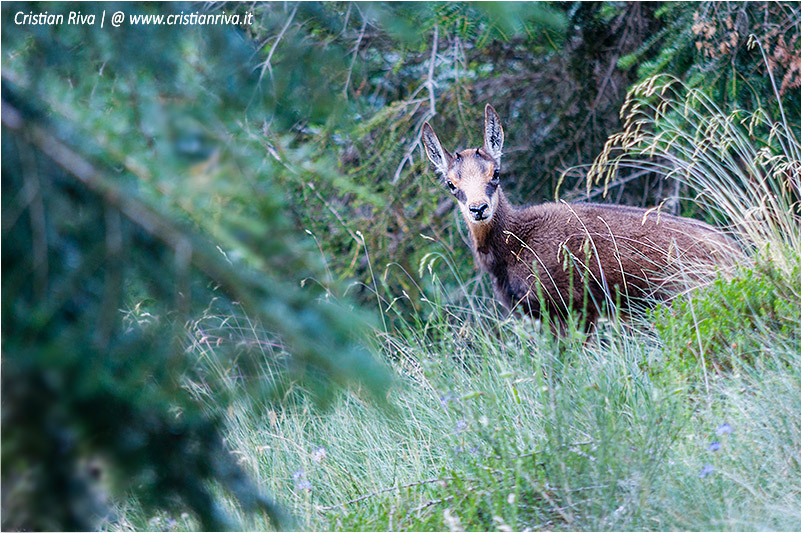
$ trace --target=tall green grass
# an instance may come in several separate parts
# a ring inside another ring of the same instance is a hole
[[[653,79],[633,91],[627,132],[612,140],[593,171],[604,174],[612,165],[635,164],[662,170],[697,189],[701,206],[715,208],[750,255],[738,272],[624,324],[615,319],[604,321],[593,335],[555,339],[538,322],[499,313],[485,279],[462,280],[447,252],[429,255],[423,261],[422,312],[402,315],[393,300],[409,296],[390,294],[377,275],[374,283],[379,311],[386,319],[367,343],[390,367],[398,380],[385,410],[364,401],[358,392],[343,392],[322,412],[299,387],[272,371],[284,356],[270,333],[241,313],[218,315],[211,311],[189,326],[189,346],[205,379],[186,382],[202,401],[215,402],[242,382],[238,365],[258,365],[270,391],[283,390],[283,400],[265,407],[257,401],[228,406],[229,445],[264,489],[278,496],[306,530],[800,530],[799,143],[792,129],[770,122],[764,114],[725,115],[696,93],[654,103],[652,124],[638,115],[653,95],[674,89]],[[144,516],[128,501],[112,529],[192,529],[192,517]],[[220,346],[241,346],[242,358],[216,358]],[[267,519],[242,515],[243,522],[254,530],[270,527]],[[697,128],[681,123],[695,116]],[[617,157],[614,152],[619,141],[626,145]]]
[[[306,530],[502,530],[543,529],[570,530],[797,530],[799,525],[800,368],[798,335],[774,340],[766,357],[733,373],[712,373],[706,389],[694,368],[667,365],[663,342],[651,331],[605,325],[586,343],[570,341],[561,346],[538,333],[536,325],[516,318],[499,321],[495,311],[479,302],[474,309],[430,300],[430,313],[396,333],[377,335],[375,349],[390,361],[400,383],[389,399],[395,410],[382,411],[345,392],[323,413],[304,395],[289,395],[279,408],[256,414],[251,405],[235,404],[229,408],[229,442],[239,459],[267,490],[284,496],[283,503]],[[128,512],[131,528],[193,528],[178,517],[137,517]],[[239,385],[237,369],[218,367],[214,359],[199,352],[199,362],[233,388]],[[242,316],[239,342],[264,344],[271,337]],[[268,522],[243,515],[244,523],[255,530],[269,527]],[[269,368],[276,354],[259,348]],[[195,330],[208,338],[213,332],[199,324]]]
[[[777,262],[783,272],[789,274],[800,258],[800,198],[802,186],[799,133],[799,123],[788,122],[777,94],[782,119],[772,119],[763,108],[752,111],[737,109],[724,111],[701,89],[690,89],[671,75],[659,75],[632,86],[621,111],[623,130],[610,137],[588,173],[588,187],[602,180],[607,185],[622,167],[649,170],[664,178],[677,180],[689,186],[695,193],[694,202],[706,213],[728,224],[744,245],[753,248],[757,255]]]

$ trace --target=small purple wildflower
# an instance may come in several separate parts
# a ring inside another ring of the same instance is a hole
[[[310,482],[306,478],[306,476],[303,470],[297,470],[293,475],[293,479],[295,482],[296,488],[304,490],[310,490],[312,487]]]
[[[733,432],[733,428],[729,424],[725,422],[717,428],[716,433],[719,436],[726,434],[729,434]]]
[[[712,441],[708,447],[708,451],[714,452],[720,450],[721,446],[720,442],[716,441]]]
[[[319,463],[320,462],[324,459],[326,458],[327,454],[326,448],[321,446],[317,448],[312,452],[311,456],[314,461]]]
[[[474,446],[470,448],[469,453],[473,455],[475,455],[479,452],[479,448],[476,446]]]
[[[447,407],[449,403],[453,401],[455,399],[455,395],[453,393],[449,392],[440,398],[440,402],[443,408]]]
[[[705,464],[701,472],[698,476],[699,478],[703,478],[708,475],[713,473],[714,469],[712,465],[708,464]]]
[[[461,420],[456,423],[455,428],[455,432],[458,433],[462,432],[467,426],[467,422],[463,420]]]

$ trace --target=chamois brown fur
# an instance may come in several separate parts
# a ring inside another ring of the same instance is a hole
[[[478,266],[490,275],[496,297],[509,309],[518,308],[538,319],[546,312],[561,328],[569,311],[581,314],[587,327],[592,327],[602,311],[620,303],[620,310],[626,312],[635,301],[646,302],[670,298],[685,286],[704,267],[732,264],[739,254],[736,245],[725,235],[703,222],[633,207],[584,203],[548,203],[525,207],[514,207],[507,200],[498,181],[503,133],[497,113],[488,105],[485,110],[485,142],[483,148],[464,150],[453,155],[445,151],[428,123],[424,125],[422,140],[427,154],[453,193],[468,224],[472,249]]]

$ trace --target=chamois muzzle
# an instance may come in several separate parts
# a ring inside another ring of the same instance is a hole
[[[479,205],[473,205],[469,206],[469,210],[473,215],[475,220],[480,221],[484,220],[488,217],[485,215],[485,211],[489,208],[487,203],[483,203]]]

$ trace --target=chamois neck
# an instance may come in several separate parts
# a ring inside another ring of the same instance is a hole
[[[504,242],[501,237],[507,228],[512,208],[500,187],[496,193],[498,196],[498,203],[491,220],[488,224],[479,225],[468,222],[469,230],[471,236],[472,244],[475,250],[483,254],[490,253],[499,243]]]

